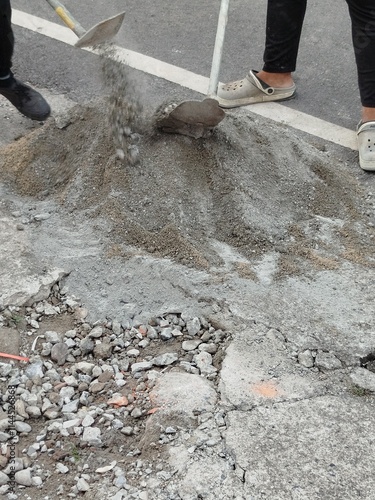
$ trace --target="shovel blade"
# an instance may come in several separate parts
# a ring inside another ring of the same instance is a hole
[[[190,136],[196,138],[208,137],[213,128],[221,122],[225,116],[225,112],[219,107],[218,102],[214,99],[208,98],[201,101],[193,100],[189,101],[185,101],[176,106],[176,104],[170,112],[167,107],[164,114],[156,121],[156,125],[159,130],[168,133],[172,133]]]
[[[102,43],[110,41],[118,32],[124,20],[125,12],[123,12],[112,17],[97,24],[89,30],[76,42],[75,46],[79,48],[98,45]]]

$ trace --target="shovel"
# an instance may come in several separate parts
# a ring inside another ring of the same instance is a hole
[[[179,104],[171,103],[163,109],[158,111],[160,118],[157,119],[155,124],[157,128],[164,132],[171,133],[176,133],[189,136],[196,138],[207,137],[210,135],[212,129],[222,121],[225,116],[225,112],[220,107],[216,99],[223,48],[226,27],[228,18],[229,0],[221,0],[216,37],[211,69],[208,92],[208,96],[202,101],[193,100],[189,101],[185,101]]]
[[[79,38],[75,45],[75,46],[79,48],[98,45],[110,40],[118,33],[123,21],[125,13],[123,12],[105,20],[97,24],[87,31],[82,26],[58,0],[47,0],[48,3],[55,11],[63,21]]]

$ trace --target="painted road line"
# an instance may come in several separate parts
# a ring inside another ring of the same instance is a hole
[[[356,150],[356,132],[290,108],[277,103],[267,103],[248,106],[243,108],[253,113],[264,117],[276,122],[287,125],[295,129],[348,148]],[[116,46],[116,54],[121,62],[135,69],[179,85],[204,95],[208,92],[209,78],[194,73],[184,69],[124,48]],[[16,25],[72,46],[78,41],[76,35],[68,28],[13,8],[12,15],[12,22]],[[84,48],[85,51],[96,53],[94,49]]]

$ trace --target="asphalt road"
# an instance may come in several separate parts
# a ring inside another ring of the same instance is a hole
[[[108,0],[104,2],[97,0],[65,1],[65,5],[86,28],[121,11],[126,10],[126,18],[115,42],[121,46],[189,70],[200,75],[209,76],[220,0],[192,0],[188,2],[180,0],[126,0]],[[350,23],[346,2],[342,0],[315,0],[309,2],[300,49],[297,71],[295,77],[298,88],[298,97],[284,105],[353,130],[359,119],[360,105],[357,87],[357,76],[351,40]],[[40,87],[63,93],[78,101],[88,101],[102,92],[96,57],[53,40],[21,28],[15,27],[17,45],[14,58],[14,68],[17,75]],[[261,69],[264,40],[266,0],[231,0],[220,81],[226,81],[236,79],[245,75],[249,68]],[[12,0],[12,7],[54,22],[63,24],[45,0]],[[174,90],[173,85],[162,79],[152,78],[147,89],[150,101],[158,102]]]

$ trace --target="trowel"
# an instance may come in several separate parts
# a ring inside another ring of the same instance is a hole
[[[220,107],[216,99],[223,48],[226,27],[228,19],[229,0],[221,0],[216,37],[213,56],[207,97],[202,101],[195,100],[185,101],[179,104],[171,102],[158,110],[158,117],[155,124],[157,128],[163,132],[180,134],[198,138],[209,136],[213,128],[221,122],[225,118],[225,113]]]
[[[57,0],[46,0],[48,4],[52,7],[62,20],[79,38],[75,45],[76,47],[80,48],[99,45],[99,44],[110,41],[118,32],[123,22],[125,13],[123,12],[105,20],[97,24],[90,29],[86,31],[83,27],[71,14],[62,3]]]

